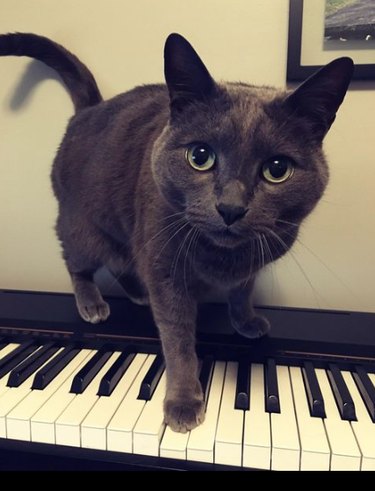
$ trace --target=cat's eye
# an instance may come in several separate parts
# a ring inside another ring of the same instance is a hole
[[[185,154],[185,157],[188,163],[195,169],[201,171],[206,171],[210,169],[214,166],[216,159],[216,154],[208,144],[202,143],[196,143],[188,147]]]
[[[293,176],[295,166],[293,160],[288,157],[284,156],[275,156],[268,160],[264,163],[261,170],[263,178],[267,181],[275,184],[284,182],[288,179]]]

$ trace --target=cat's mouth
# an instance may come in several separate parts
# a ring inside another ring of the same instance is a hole
[[[225,228],[212,230],[206,232],[207,237],[212,240],[211,241],[220,246],[232,247],[239,244],[247,240],[243,236],[239,234],[229,227]]]

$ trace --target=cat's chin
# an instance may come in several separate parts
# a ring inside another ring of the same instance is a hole
[[[221,247],[232,248],[244,243],[246,240],[245,238],[233,232],[229,229],[222,229],[224,230],[211,231],[206,234],[206,236],[209,240],[211,242],[216,245]]]

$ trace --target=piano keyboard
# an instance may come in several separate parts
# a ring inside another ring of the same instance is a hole
[[[117,350],[105,345],[97,349],[82,348],[72,344],[59,345],[50,341],[43,344],[33,340],[14,343],[3,341],[0,346],[0,437],[6,439],[158,457],[247,468],[282,470],[375,470],[375,374],[357,363],[342,371],[334,362],[318,368],[309,360],[288,366],[270,358],[261,363],[242,357],[236,361],[216,359],[210,356],[202,356],[200,377],[206,397],[206,421],[193,431],[183,434],[173,433],[163,422],[163,401],[165,390],[164,366],[160,355],[129,345]]]

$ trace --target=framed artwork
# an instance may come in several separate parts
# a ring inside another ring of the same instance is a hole
[[[354,79],[361,80],[375,80],[375,0],[290,0],[288,46],[287,81],[297,81],[305,79],[326,64],[336,58],[347,56],[351,57],[355,64]]]

